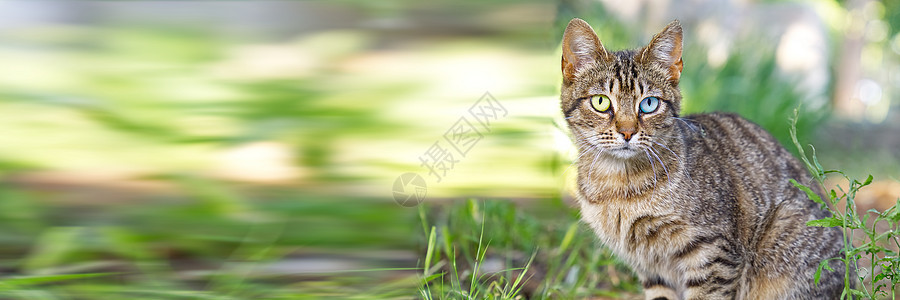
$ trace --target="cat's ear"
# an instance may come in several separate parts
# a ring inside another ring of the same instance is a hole
[[[562,45],[562,71],[565,83],[569,83],[573,81],[577,72],[605,57],[609,55],[601,43],[591,26],[586,22],[577,18],[573,18],[569,23],[564,33]]]
[[[676,20],[667,25],[664,29],[653,38],[648,46],[644,48],[640,54],[639,60],[644,63],[657,63],[661,66],[666,69],[669,75],[669,79],[672,83],[677,84],[679,80],[683,68],[682,57],[682,42],[683,34],[681,24]]]

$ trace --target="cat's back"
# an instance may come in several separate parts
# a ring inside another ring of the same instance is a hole
[[[768,132],[751,121],[732,113],[711,113],[687,116],[680,129],[685,140],[686,171],[698,186],[701,196],[710,199],[731,198],[742,214],[750,214],[762,218],[778,207],[788,206],[792,209],[820,217],[825,217],[824,212],[801,191],[790,183],[791,179],[811,186],[811,177],[796,158],[789,152]],[[760,220],[749,218],[747,222]]]
[[[756,124],[738,115],[730,113],[709,113],[688,116],[680,128],[682,135],[686,137],[687,153],[695,159],[688,161],[707,162],[693,167],[722,169],[739,177],[749,179],[761,179],[763,183],[776,181],[780,184],[787,183],[788,178],[803,182],[810,178],[807,172],[798,161],[768,132]]]
[[[743,284],[750,295],[795,295],[787,298],[829,298],[839,292],[842,274],[834,273],[823,276],[820,288],[815,290],[810,284],[788,284],[792,282],[810,282],[818,263],[824,259],[840,255],[840,233],[836,228],[806,227],[806,221],[827,217],[828,213],[821,209],[800,190],[790,183],[790,178],[810,186],[811,177],[801,163],[770,134],[759,126],[735,114],[712,113],[688,116],[679,128],[685,138],[686,170],[696,188],[695,198],[714,199],[711,203],[698,203],[695,216],[720,224],[734,222],[734,237],[748,258],[746,267],[752,271]],[[710,208],[718,209],[718,213],[711,213]],[[763,278],[779,278],[779,280],[767,280]],[[784,265],[789,260],[792,265]]]

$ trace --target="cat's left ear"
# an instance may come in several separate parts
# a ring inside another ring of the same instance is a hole
[[[682,58],[682,42],[683,34],[681,25],[679,21],[675,20],[667,25],[664,29],[653,38],[648,46],[644,48],[640,54],[640,60],[644,63],[656,63],[663,67],[668,73],[670,81],[674,84],[678,84],[683,67]]]

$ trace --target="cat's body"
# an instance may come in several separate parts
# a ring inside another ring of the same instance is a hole
[[[813,285],[813,275],[820,260],[840,255],[841,235],[835,228],[807,227],[805,222],[829,216],[788,180],[808,182],[809,174],[772,136],[754,124],[733,114],[711,114],[679,118],[681,96],[677,86],[681,70],[681,27],[674,21],[646,47],[633,51],[607,52],[588,24],[576,18],[568,25],[563,43],[563,68],[562,108],[579,149],[577,198],[581,206],[582,219],[591,226],[603,242],[632,267],[642,281],[647,299],[828,299],[838,297],[843,286],[843,272],[823,272],[819,286]]]

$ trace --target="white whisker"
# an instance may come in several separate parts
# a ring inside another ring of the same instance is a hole
[[[592,161],[591,165],[590,166],[587,171],[588,173],[588,178],[587,182],[590,183],[591,181],[591,176],[593,172],[594,165],[598,159],[599,159],[600,155],[603,151],[597,151],[597,154]]]
[[[657,171],[655,168],[655,163],[648,153],[647,149],[642,149],[645,155],[648,159],[648,160],[651,165],[652,170],[653,169],[654,180],[654,184],[655,186],[658,182],[657,175]]]
[[[686,125],[691,131],[696,132],[697,132],[698,127],[700,127],[700,125],[693,125],[689,123],[688,122],[688,121],[699,124],[700,123],[694,120],[677,117],[672,117],[675,119],[680,121]],[[699,128],[701,132],[702,132],[702,128]]]
[[[577,164],[578,160],[586,154],[589,152],[587,151],[580,151],[581,153],[579,156],[574,159],[562,174],[564,177],[566,173],[567,173],[569,169],[576,164]],[[580,140],[576,140],[576,145],[582,145],[590,148],[594,150],[598,150],[595,146],[586,141]]]
[[[665,145],[661,143],[654,141],[651,140],[651,142],[664,148],[670,152],[671,153],[678,159],[683,161],[680,156],[678,156],[675,152]]]
[[[665,164],[660,157],[652,147],[651,148],[647,148],[652,155],[656,157],[656,158],[660,163],[663,168],[667,178],[667,182],[671,182],[671,178],[669,174],[668,170]]]
[[[685,165],[686,163],[684,159],[671,149],[664,144],[655,141],[651,141],[651,142],[664,148],[672,154],[676,159],[679,163],[681,165]],[[684,175],[692,182],[694,181],[693,180],[690,175],[685,172]]]

